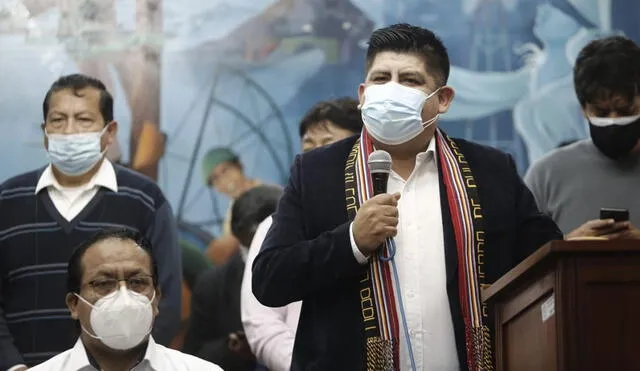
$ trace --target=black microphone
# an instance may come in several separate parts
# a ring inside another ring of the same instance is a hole
[[[376,150],[369,155],[368,162],[369,169],[371,174],[374,196],[377,195],[387,193],[387,184],[389,176],[391,172],[392,164],[392,159],[389,153],[383,150]]]

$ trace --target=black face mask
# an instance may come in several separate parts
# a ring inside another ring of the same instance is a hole
[[[629,155],[640,139],[640,119],[639,119],[627,125],[613,125],[605,127],[596,126],[590,123],[590,134],[594,144],[600,151],[608,157],[614,160],[618,160],[624,158]]]

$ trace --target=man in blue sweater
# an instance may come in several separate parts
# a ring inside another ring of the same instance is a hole
[[[46,167],[19,175],[0,185],[0,371],[16,371],[42,362],[71,347],[76,334],[74,325],[64,301],[67,263],[74,248],[99,230],[116,227],[136,230],[153,242],[153,254],[158,263],[159,281],[161,292],[160,313],[155,323],[153,335],[158,343],[167,345],[177,329],[180,319],[181,277],[181,254],[178,246],[176,224],[169,203],[153,181],[128,169],[110,163],[104,156],[107,147],[116,139],[117,125],[113,118],[113,99],[101,81],[86,76],[77,74],[62,77],[52,85],[43,102],[43,122],[44,143],[50,162]]]

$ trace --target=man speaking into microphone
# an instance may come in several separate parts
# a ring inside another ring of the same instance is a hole
[[[268,235],[253,266],[253,294],[265,305],[275,307],[302,300],[303,304],[293,353],[292,370],[493,370],[492,313],[480,302],[480,291],[549,240],[563,238],[555,223],[538,211],[530,191],[522,183],[512,158],[501,151],[450,137],[437,127],[439,115],[446,112],[454,97],[454,90],[446,85],[449,72],[449,60],[445,46],[431,31],[402,23],[374,31],[367,50],[365,82],[358,88],[364,128],[361,135],[297,157]]]

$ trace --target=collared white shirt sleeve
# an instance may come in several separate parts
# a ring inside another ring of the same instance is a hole
[[[143,360],[130,371],[162,371],[169,370],[192,371],[222,371],[220,367],[214,364],[196,357],[156,344],[152,337],[149,338],[147,349]],[[98,371],[90,364],[85,347],[79,338],[73,348],[64,352],[41,364],[29,369],[31,371]]]
[[[295,302],[283,307],[272,308],[262,305],[254,296],[251,289],[252,275],[251,269],[253,262],[258,254],[268,231],[272,223],[273,218],[269,217],[258,226],[250,247],[244,273],[241,291],[241,316],[246,336],[249,344],[258,361],[272,371],[288,371],[291,365],[294,343],[302,302]]]
[[[369,261],[368,257],[363,254],[357,246],[354,236],[353,231],[353,222],[352,222],[349,227],[350,240],[352,251],[355,257],[359,264],[363,265],[367,263]]]
[[[109,160],[104,159],[100,167],[94,176],[88,183],[78,187],[63,187],[57,180],[54,175],[51,164],[46,168],[40,177],[36,187],[35,194],[46,188],[52,202],[60,214],[68,221],[73,220],[89,203],[96,195],[100,187],[106,188],[114,192],[118,191],[117,180],[114,167]]]

